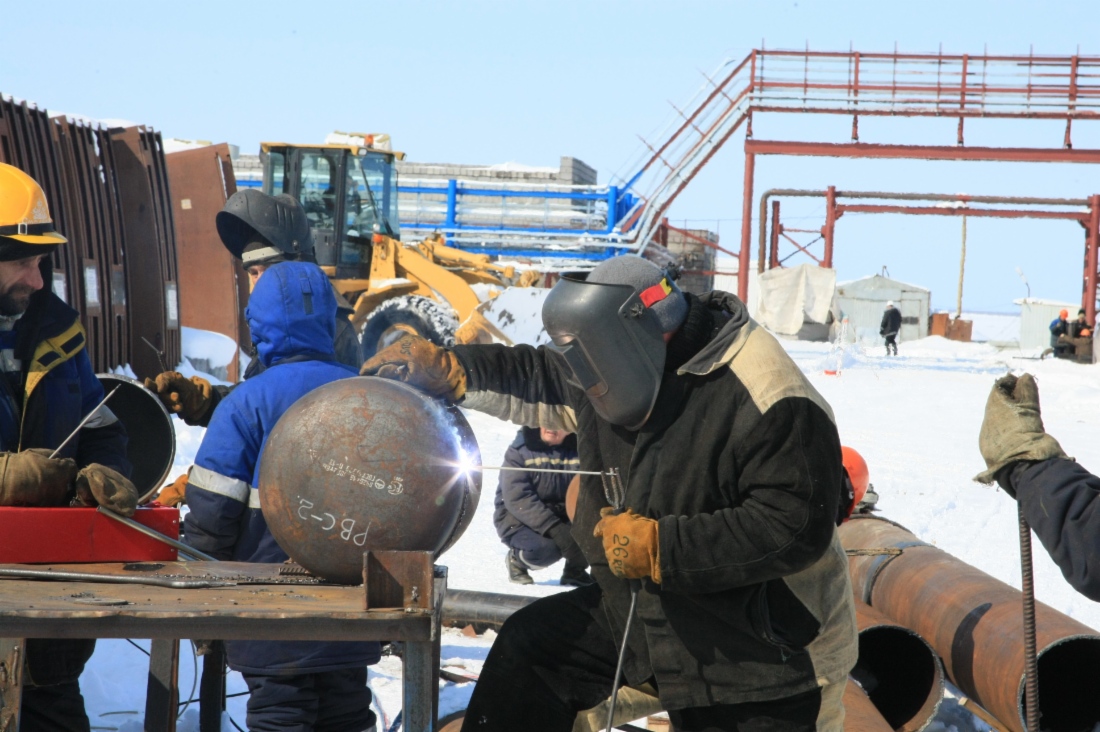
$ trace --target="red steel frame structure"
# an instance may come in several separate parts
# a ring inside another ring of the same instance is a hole
[[[799,51],[777,51],[757,49],[736,64],[708,78],[708,84],[661,145],[649,145],[638,175],[631,181],[646,203],[635,215],[641,237],[650,238],[674,199],[742,124],[746,129],[741,248],[739,252],[738,295],[747,297],[752,227],[753,187],[756,155],[807,155],[845,158],[1100,163],[1100,150],[1076,149],[1072,143],[1073,122],[1100,120],[1100,56],[930,54]],[[954,146],[859,143],[859,118],[870,116],[944,118],[957,120]],[[851,118],[851,142],[756,140],[752,130],[754,114],[848,114]],[[967,119],[1052,120],[1065,122],[1059,145],[1045,147],[966,147],[965,126]],[[1099,240],[1096,210],[1093,206],[1086,251],[1086,298],[1095,310]]]

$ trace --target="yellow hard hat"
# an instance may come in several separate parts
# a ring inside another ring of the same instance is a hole
[[[23,171],[11,165],[0,163],[0,236],[29,245],[57,245],[66,243],[67,239],[55,231],[44,192],[37,182]]]

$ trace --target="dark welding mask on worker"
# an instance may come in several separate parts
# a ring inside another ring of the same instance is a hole
[[[599,416],[611,423],[632,430],[639,430],[650,416],[659,392],[666,355],[666,348],[658,318],[631,285],[586,282],[584,273],[565,273],[547,296],[542,312],[544,326],[553,343],[551,347],[562,355],[571,368],[576,384],[583,390]]]

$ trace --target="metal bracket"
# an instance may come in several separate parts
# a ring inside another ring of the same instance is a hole
[[[17,732],[19,725],[23,672],[25,640],[21,639],[0,638],[0,732]]]
[[[433,607],[434,574],[432,553],[425,551],[372,551],[364,552],[363,578],[364,582],[364,610],[403,609],[407,612],[429,614]]]

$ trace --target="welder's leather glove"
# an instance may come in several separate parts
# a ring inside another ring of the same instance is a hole
[[[640,515],[631,510],[615,515],[612,508],[606,507],[601,510],[601,519],[594,528],[593,535],[603,540],[603,547],[612,572],[619,578],[636,579],[650,577],[659,584],[661,580],[659,562],[659,534],[657,521]]]
[[[988,469],[974,478],[987,485],[994,481],[1002,469],[1021,461],[1041,461],[1053,458],[1068,458],[1056,440],[1045,433],[1040,413],[1038,388],[1033,376],[1027,373],[1019,377],[1009,374],[997,380],[988,398],[984,417],[979,436],[979,447]]]
[[[35,448],[16,453],[0,453],[0,506],[27,506],[50,507],[67,505],[67,495],[71,484],[77,474],[76,462],[69,458],[50,458],[51,449]]]
[[[156,500],[163,505],[171,507],[177,507],[185,503],[186,495],[186,488],[189,477],[189,471],[181,475],[172,483],[163,487],[156,497]]]
[[[86,506],[98,505],[124,516],[132,516],[136,509],[139,496],[136,488],[130,480],[116,471],[106,466],[93,463],[81,469],[76,478],[76,502]]]
[[[188,379],[178,372],[168,371],[160,374],[154,379],[145,378],[144,386],[157,394],[164,406],[171,412],[179,415],[188,425],[202,425],[213,403],[213,389],[209,381],[197,376]]]
[[[466,391],[466,372],[453,352],[435,345],[420,336],[409,334],[403,336],[396,342],[387,347],[363,364],[359,374],[366,376],[375,376],[403,382],[415,387],[433,397],[455,402],[461,399]]]

